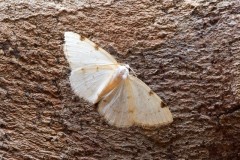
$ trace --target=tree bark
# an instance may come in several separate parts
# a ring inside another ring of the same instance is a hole
[[[240,159],[240,2],[236,0],[229,1],[217,0],[203,0],[199,1],[191,0],[162,0],[156,1],[144,0],[140,1],[136,0],[118,1],[111,0],[71,1],[57,0],[48,2],[43,0],[35,1],[26,0],[20,1],[11,0],[0,2],[0,159],[123,159]],[[171,125],[147,130],[139,127],[120,129],[108,125],[98,113],[96,104],[93,106],[74,95],[68,80],[70,69],[63,52],[63,35],[65,31],[73,31],[87,37],[104,48],[120,62],[128,64],[134,69],[140,79],[150,86],[168,105],[173,114],[174,121]]]

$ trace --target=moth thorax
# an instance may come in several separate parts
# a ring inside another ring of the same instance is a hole
[[[123,79],[126,79],[129,74],[129,71],[127,67],[125,66],[119,66],[117,69],[117,76],[119,76]]]

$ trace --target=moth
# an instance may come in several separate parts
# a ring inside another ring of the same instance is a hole
[[[119,64],[110,54],[88,39],[73,32],[65,32],[64,36],[65,40],[64,47],[64,53],[68,61],[71,68],[70,81],[71,86],[75,94],[93,104],[98,103],[98,111],[106,120],[109,124],[118,127],[128,127],[135,125],[146,127],[155,127],[171,123],[173,119],[172,115],[169,109],[156,93],[151,90],[146,84],[136,77],[128,73],[130,68],[127,64],[123,65]]]

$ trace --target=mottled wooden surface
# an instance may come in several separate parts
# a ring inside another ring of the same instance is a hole
[[[215,0],[202,0],[198,2],[191,0],[162,0],[158,1],[142,0],[117,1],[112,0],[80,2],[54,1],[50,2],[39,0],[38,2],[9,0],[10,1],[0,1],[0,159],[127,159],[240,159],[240,2],[236,0],[229,1]],[[68,79],[70,70],[63,53],[63,31],[73,31],[88,37],[111,53],[118,61],[129,64],[135,71],[140,79],[146,83],[160,96],[165,100],[173,114],[175,120],[171,125],[151,130],[134,127],[127,129],[120,129],[107,125],[99,115],[95,106],[91,106],[74,95],[70,87]]]

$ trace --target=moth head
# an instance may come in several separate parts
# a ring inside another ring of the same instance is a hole
[[[127,66],[123,65],[121,66],[119,66],[117,70],[118,74],[119,75],[123,78],[121,79],[126,79],[129,74],[129,68],[128,70]],[[128,65],[128,67],[129,67],[129,66]]]
[[[129,71],[130,67],[128,64],[124,64],[124,65]]]

